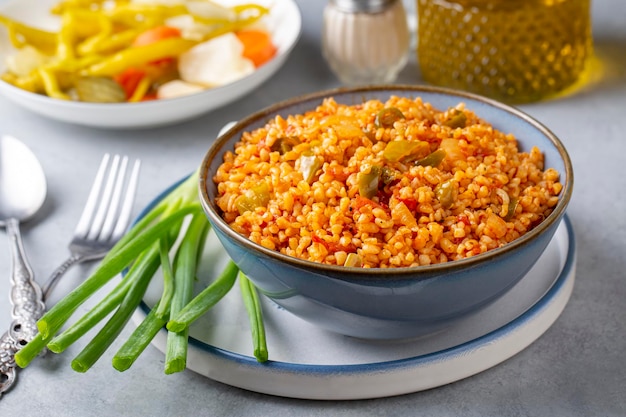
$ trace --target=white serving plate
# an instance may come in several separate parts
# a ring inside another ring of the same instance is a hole
[[[0,95],[13,102],[43,116],[62,121],[76,124],[102,128],[147,128],[171,124],[194,118],[239,99],[259,86],[273,75],[283,65],[299,38],[301,30],[301,17],[299,9],[293,0],[260,0],[255,3],[271,5],[270,14],[264,18],[268,28],[272,31],[272,37],[278,51],[274,58],[257,69],[250,75],[226,85],[183,97],[135,103],[120,103],[108,104],[75,102],[54,99],[22,90],[0,80]],[[56,30],[59,24],[58,20],[47,12],[58,0],[14,0],[0,6],[0,14],[4,14],[26,24],[48,30]],[[0,24],[0,72],[4,72],[4,57],[13,50],[4,27]]]
[[[267,299],[262,297],[270,361],[259,364],[253,356],[249,325],[236,283],[231,292],[190,328],[188,369],[226,384],[261,393],[294,398],[332,400],[377,398],[415,392],[448,384],[479,373],[514,356],[540,337],[557,319],[567,304],[574,286],[576,255],[575,239],[569,219],[566,215],[554,237],[537,263],[525,277],[500,300],[461,323],[437,334],[419,339],[386,342],[356,339],[324,331],[283,310]],[[198,277],[214,276],[222,270],[227,258],[216,237],[210,235],[204,258],[203,272]],[[153,305],[160,295],[159,285],[152,285],[145,298],[145,304],[133,316],[137,324],[145,317],[148,305]],[[163,329],[153,341],[154,346],[165,353],[167,332]]]

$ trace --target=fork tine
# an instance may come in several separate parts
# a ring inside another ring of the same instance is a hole
[[[107,152],[103,157],[92,186],[86,203],[78,223],[75,229],[75,235],[83,237],[86,236],[89,230],[89,224],[96,210],[96,206],[105,177],[104,177],[110,156]]]
[[[101,194],[100,199],[96,213],[92,220],[90,229],[87,235],[87,239],[95,240],[100,232],[112,197],[115,181],[120,163],[120,155],[114,155],[109,171],[105,186]]]
[[[124,156],[121,160],[114,184],[110,202],[107,207],[103,224],[98,236],[99,241],[105,241],[110,238],[118,215],[121,196],[122,194],[128,161],[128,157]]]
[[[118,220],[113,231],[111,238],[115,240],[119,239],[124,234],[129,223],[132,209],[137,188],[140,168],[141,163],[139,159],[136,159],[133,166],[126,191],[119,214]]]

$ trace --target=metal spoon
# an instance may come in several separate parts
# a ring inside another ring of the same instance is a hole
[[[11,281],[12,285],[10,299],[13,306],[12,311],[13,320],[9,329],[0,339],[0,396],[12,386],[16,376],[16,366],[13,355],[37,334],[36,322],[46,309],[42,300],[41,289],[34,279],[32,270],[26,258],[18,223],[32,217],[42,205],[46,197],[46,179],[39,161],[26,145],[11,136],[3,135],[0,139],[0,227],[5,226],[9,238],[12,260]]]

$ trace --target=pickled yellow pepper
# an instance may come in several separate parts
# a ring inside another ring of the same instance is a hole
[[[85,70],[83,75],[102,76],[113,76],[128,68],[142,65],[159,59],[178,56],[192,47],[197,44],[197,42],[181,38],[167,38],[149,45],[138,47],[132,47],[121,51],[89,67]]]

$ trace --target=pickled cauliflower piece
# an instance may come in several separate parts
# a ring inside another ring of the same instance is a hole
[[[17,50],[15,54],[7,56],[5,64],[8,70],[12,73],[18,76],[28,76],[33,71],[50,61],[50,58],[40,52],[35,48],[29,45]]]
[[[227,33],[194,46],[179,57],[178,68],[181,79],[186,82],[207,87],[214,87],[226,84],[237,80],[252,73],[255,69],[253,62],[243,57],[243,46],[234,33]]]
[[[172,80],[160,86],[157,91],[157,98],[162,99],[179,97],[200,92],[206,88],[199,85],[186,82],[179,80]]]

